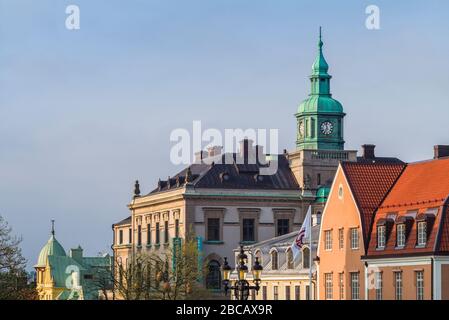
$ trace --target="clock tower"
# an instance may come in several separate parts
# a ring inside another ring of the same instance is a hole
[[[306,149],[311,150],[321,149],[324,150],[344,150],[343,127],[343,119],[345,115],[341,103],[332,98],[330,91],[330,81],[331,77],[328,73],[329,67],[323,55],[323,44],[321,36],[321,27],[320,29],[318,48],[318,54],[316,59],[312,66],[312,73],[310,77],[311,85],[311,92],[308,98],[300,104],[295,115],[297,119],[297,135],[296,146],[298,150]]]

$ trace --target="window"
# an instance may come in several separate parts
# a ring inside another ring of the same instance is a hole
[[[310,268],[310,251],[308,247],[304,247],[303,251],[302,249],[302,254],[303,268]]]
[[[406,235],[405,234],[405,224],[401,223],[402,224],[398,224],[396,228],[397,240],[397,247],[401,247],[405,246]]]
[[[252,300],[256,300],[256,293],[255,289],[251,289],[251,298]]]
[[[307,284],[305,290],[306,288],[306,300],[310,300],[310,286],[308,285]]]
[[[123,230],[119,230],[119,244],[123,244]]]
[[[360,298],[360,287],[359,276],[359,272],[352,272],[351,274],[350,272],[351,280],[351,299],[354,300],[359,300]]]
[[[385,247],[386,237],[386,226],[378,226],[377,229],[377,247],[382,249]]]
[[[137,237],[138,237],[137,241],[137,245],[140,246],[142,245],[142,239],[141,235],[142,237],[141,230],[141,225],[138,225]]]
[[[383,298],[383,289],[382,276],[382,272],[376,272],[375,275],[375,288],[376,300],[382,300]]]
[[[158,221],[156,224],[156,244],[160,244],[160,224]]]
[[[207,223],[207,240],[210,241],[220,241],[220,219],[218,218],[208,218]]]
[[[317,175],[317,184],[318,186],[321,185],[321,175],[319,172]]]
[[[297,285],[295,287],[295,300],[300,300],[300,287],[301,286]]]
[[[339,273],[339,298],[340,300],[344,300],[344,273]]]
[[[417,271],[416,274],[416,299],[419,300],[423,300],[424,298],[424,276],[423,271]]]
[[[290,286],[286,286],[285,289],[285,300],[289,300],[291,299],[290,296]]]
[[[151,224],[147,224],[147,245],[151,245]]]
[[[278,268],[278,255],[277,251],[273,250],[271,254],[272,270],[277,270]]]
[[[343,187],[344,186],[340,185],[338,191],[338,196],[340,200],[343,199]]]
[[[424,246],[426,245],[427,235],[427,226],[426,222],[418,222],[417,233],[418,233],[417,237],[418,235],[417,245],[420,246]]]
[[[359,237],[358,228],[351,228],[351,249],[359,249]]]
[[[287,269],[294,269],[294,263],[293,254],[291,249],[288,249],[286,253],[287,259]]]
[[[243,239],[241,239],[245,242],[254,242],[255,240],[255,219],[243,219]]]
[[[128,236],[128,243],[130,243],[131,245],[132,241],[132,230],[130,227],[128,231],[129,235]]]
[[[221,273],[220,266],[219,262],[215,260],[211,260],[208,265],[208,272],[206,276],[206,288],[209,289],[219,290],[221,287]]]
[[[394,272],[395,293],[395,296],[396,300],[402,300],[402,272]]]
[[[345,229],[341,228],[339,230],[339,249],[344,249],[344,230]]]
[[[332,273],[325,273],[325,296],[326,300],[332,300],[333,298],[333,288],[332,277]]]
[[[179,238],[179,219],[175,219],[175,237],[178,238]]]
[[[169,242],[169,223],[168,221],[164,221],[164,242],[167,243]]]
[[[273,289],[273,300],[278,300],[278,286],[274,286]]]
[[[262,298],[263,300],[267,300],[267,286],[263,286],[262,289]]]
[[[325,250],[332,250],[332,230],[326,230],[325,233]]]
[[[281,236],[282,235],[287,234],[290,232],[289,228],[290,220],[288,219],[277,219],[277,236]]]

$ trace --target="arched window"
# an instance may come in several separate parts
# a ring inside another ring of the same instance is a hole
[[[255,253],[255,258],[258,258],[259,263],[262,265],[262,254],[260,250],[257,250]]]
[[[221,278],[220,263],[216,260],[211,260],[208,264],[208,272],[206,278],[206,288],[209,289],[218,289],[218,291],[221,287]]]
[[[272,266],[272,270],[278,270],[278,254],[276,250],[273,250],[271,254],[271,260]]]
[[[303,268],[310,268],[310,251],[308,247],[304,247],[303,251],[302,249],[302,254]]]
[[[292,250],[290,249],[291,248],[287,249],[286,253],[287,261],[287,269],[294,269],[294,262]]]

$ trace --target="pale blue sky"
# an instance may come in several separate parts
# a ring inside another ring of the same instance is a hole
[[[40,249],[48,238],[51,218],[56,219],[57,237],[66,249],[81,244],[90,255],[109,249],[112,237],[111,224],[129,215],[126,207],[136,178],[140,179],[143,191],[149,191],[160,177],[164,179],[179,170],[169,163],[169,133],[176,128],[192,128],[192,120],[201,120],[205,128],[280,128],[280,148],[294,149],[296,107],[309,93],[308,75],[316,53],[317,29],[322,24],[326,57],[333,77],[331,88],[335,98],[342,102],[346,113],[345,128],[346,148],[357,149],[364,143],[376,143],[378,154],[412,161],[431,158],[433,144],[449,144],[449,42],[449,1],[409,1],[189,0],[121,0],[0,0],[0,212],[23,238],[23,249],[30,266],[34,264]],[[76,3],[81,9],[81,31],[68,31],[65,27],[65,7]],[[370,3],[380,6],[381,30],[373,31],[365,29],[365,9]]]

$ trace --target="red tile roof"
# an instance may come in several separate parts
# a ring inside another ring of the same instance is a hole
[[[408,164],[399,178],[377,211],[374,218],[374,227],[380,219],[384,219],[389,216],[394,218],[394,223],[390,232],[387,232],[387,242],[384,249],[377,249],[377,228],[373,228],[370,239],[368,252],[368,256],[388,256],[418,254],[423,254],[441,251],[449,252],[449,219],[448,215],[447,202],[449,195],[449,158],[440,159]],[[417,229],[416,216],[428,212],[429,209],[433,209],[435,214],[432,224],[429,226],[427,242],[425,248],[416,248]],[[405,246],[401,249],[396,248],[396,227],[398,219],[407,215],[413,217],[407,237]]]
[[[378,207],[405,167],[404,163],[367,163],[343,162],[342,167],[353,194],[361,215],[362,226],[362,230],[365,241],[367,243],[370,228],[374,214]]]

